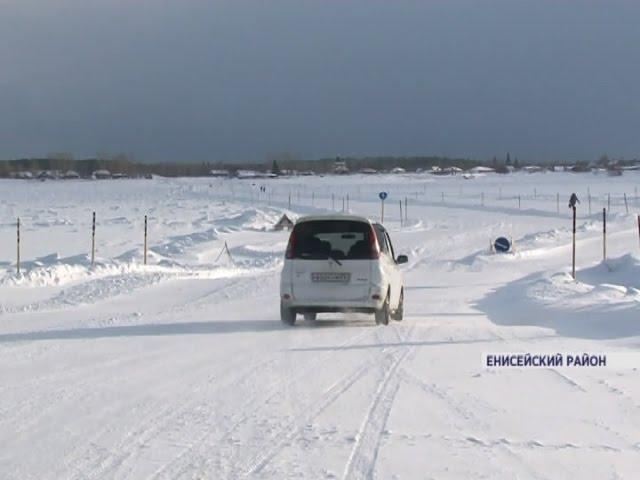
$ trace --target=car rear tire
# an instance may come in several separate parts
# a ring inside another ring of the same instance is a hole
[[[403,312],[404,294],[403,290],[401,290],[400,297],[397,309],[395,311],[392,316],[392,318],[396,321],[402,321],[403,319]]]
[[[317,317],[317,313],[315,312],[306,312],[308,313],[304,313],[304,320],[307,322],[313,322],[315,321]]]
[[[295,325],[296,317],[296,311],[291,308],[286,306],[281,303],[280,308],[280,314],[282,323],[291,326]]]
[[[385,302],[380,310],[376,310],[375,315],[375,321],[377,325],[385,325],[385,326],[389,324],[390,313],[389,300],[389,295],[387,295]]]

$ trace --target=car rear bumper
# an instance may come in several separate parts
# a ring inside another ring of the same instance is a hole
[[[283,305],[298,311],[314,312],[318,313],[323,312],[357,312],[372,313],[381,308],[383,301],[376,299],[346,300],[318,301],[314,301],[291,298],[287,299],[281,298]]]
[[[374,313],[378,309],[374,307],[353,306],[349,307],[323,306],[304,306],[306,305],[298,306],[291,306],[296,312],[309,313]]]

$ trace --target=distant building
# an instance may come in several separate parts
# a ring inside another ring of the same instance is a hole
[[[275,223],[274,230],[278,231],[283,230],[285,229],[290,230],[293,228],[294,224],[292,220],[290,220],[286,214],[284,214],[276,224]]]
[[[464,171],[460,168],[455,166],[449,166],[451,167],[438,168],[438,170],[434,170],[431,174],[438,175],[455,175]]]
[[[129,178],[128,174],[124,173],[113,173],[112,176],[113,179],[124,179]]]
[[[236,173],[236,177],[239,179],[248,179],[269,178],[277,178],[278,175],[270,172],[261,172],[250,170],[238,170]]]
[[[482,166],[477,166],[470,169],[469,168],[469,172],[476,174],[481,173],[492,173],[496,170],[490,167]]]
[[[111,173],[108,170],[104,169],[99,169],[101,170],[94,171],[92,175],[93,178],[98,179],[111,179],[112,177]]]
[[[229,177],[230,175],[229,171],[224,169],[213,169],[209,171],[209,176],[216,177]]]
[[[57,177],[56,173],[52,171],[48,170],[44,170],[46,171],[41,171],[37,174],[37,178],[41,180],[52,179],[56,179]]]
[[[438,166],[433,166],[429,172],[430,174],[435,175],[441,176],[448,175],[455,175],[462,172],[464,171],[460,168],[455,166],[446,167],[442,168]]]
[[[535,165],[529,165],[531,166],[526,166],[521,169],[529,173],[535,173],[543,171],[543,168],[539,166]]]
[[[640,164],[633,164],[635,165],[630,165],[622,167],[621,166],[621,170],[640,170]],[[29,173],[28,171],[27,173]]]
[[[362,174],[377,174],[378,172],[378,171],[372,168],[363,168],[358,171]]]
[[[394,167],[396,168],[391,169],[390,173],[395,174],[402,174],[406,173],[406,170],[404,168],[400,167]]]
[[[248,170],[237,170],[236,175],[237,178],[242,179],[247,179],[260,178],[259,173],[259,172]]]
[[[20,179],[33,179],[33,174],[29,171],[20,171],[16,172],[11,172],[10,175],[11,178]]]
[[[333,172],[335,174],[343,175],[341,174],[349,174],[350,172],[346,164],[346,161],[342,161],[338,159],[337,158],[335,162],[334,161]]]
[[[72,170],[67,170],[62,176],[63,179],[78,179],[81,177],[80,176],[77,172]]]

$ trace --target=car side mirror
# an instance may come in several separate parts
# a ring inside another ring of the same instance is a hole
[[[408,262],[408,258],[407,255],[399,255],[396,260],[396,263],[399,264],[404,264]]]

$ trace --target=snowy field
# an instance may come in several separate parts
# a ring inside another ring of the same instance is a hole
[[[637,228],[639,171],[620,176],[563,173],[492,175],[470,179],[419,175],[312,177],[270,180],[168,179],[107,181],[0,181],[0,446],[0,479],[380,478],[635,479],[640,473],[640,373],[637,368],[485,368],[483,353],[627,353],[640,351],[640,247]],[[405,319],[380,328],[366,315],[321,315],[319,321],[286,328],[279,320],[278,281],[288,233],[271,231],[279,216],[343,210],[380,218],[379,190],[389,191],[384,220],[398,252],[410,255],[405,271]],[[571,220],[566,201],[574,190],[579,196],[577,231],[577,283],[570,276]],[[514,239],[515,253],[500,255],[489,252],[490,240],[501,234]],[[607,262],[602,263],[602,208],[609,204]],[[16,217],[22,221],[22,273],[16,273]],[[149,221],[149,265],[142,265],[144,215]],[[90,265],[92,211],[97,217],[95,267]],[[408,215],[401,225],[398,203],[407,197]]]

